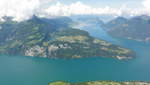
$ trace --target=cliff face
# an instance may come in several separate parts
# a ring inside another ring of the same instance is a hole
[[[41,57],[56,58],[78,58],[85,57],[98,56],[109,57],[113,57],[121,59],[126,58],[130,58],[134,56],[134,53],[128,49],[120,47],[121,46],[114,45],[103,40],[100,40],[92,37],[85,31],[77,29],[72,29],[74,28],[69,27],[69,23],[71,23],[71,20],[67,18],[53,19],[42,19],[34,16],[32,19],[26,21],[20,22],[7,21],[1,24],[2,29],[0,31],[1,38],[0,47],[0,53],[3,54],[14,55],[33,56]]]
[[[115,82],[101,81],[90,82],[76,83],[72,83],[57,81],[59,82],[53,82],[48,84],[51,85],[150,85],[150,83],[144,82]]]

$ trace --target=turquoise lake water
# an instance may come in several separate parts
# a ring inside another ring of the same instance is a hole
[[[62,80],[62,81],[77,82],[89,81],[102,80],[126,81],[132,81],[136,80],[143,81],[149,81],[150,83],[150,44],[146,43],[139,42],[131,40],[124,39],[112,38],[103,32],[104,33],[101,33],[95,34],[94,30],[93,33],[91,30],[90,34],[96,37],[100,37],[115,44],[117,44],[127,48],[129,48],[135,51],[137,55],[136,58],[129,60],[119,60],[111,58],[98,57],[92,58],[72,59],[73,60],[57,59],[46,59],[33,57],[15,56],[5,56],[1,55],[0,58],[0,85],[46,85],[49,83],[47,82]]]

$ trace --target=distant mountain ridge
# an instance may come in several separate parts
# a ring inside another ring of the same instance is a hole
[[[138,16],[128,19],[127,19],[123,17],[119,17],[110,21],[103,26],[106,31],[113,36],[122,37],[135,40],[147,42],[150,42],[150,16],[142,15],[143,16]]]

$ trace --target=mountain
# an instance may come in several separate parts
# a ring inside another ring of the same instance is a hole
[[[76,17],[74,18],[73,16],[72,21],[73,19],[74,23],[72,23],[72,27],[75,28],[87,31],[91,34],[91,32],[97,30],[95,31],[99,30],[100,26],[104,24],[105,23],[101,20],[100,19],[100,18],[96,16],[94,17],[95,16],[90,17],[82,16],[78,16],[80,17]]]
[[[109,30],[107,31],[111,30],[111,28],[116,26],[121,25],[125,23],[127,23],[128,20],[126,18],[122,17],[118,17],[115,19],[110,21],[105,24],[102,24],[106,27],[104,28],[108,28],[104,30]]]
[[[143,16],[138,16],[128,19],[124,19],[126,18],[121,17],[114,19],[107,23],[106,22],[104,26],[103,26],[106,31],[113,36],[122,37],[130,39],[138,40],[139,41],[150,42],[150,16],[142,15]]]
[[[72,20],[66,17],[62,17],[50,19],[43,18],[39,18],[36,16],[34,16],[30,19],[25,21],[19,22],[11,21],[13,20],[9,17],[4,17],[5,21],[6,22],[1,22],[0,25],[1,29],[0,30],[0,44],[7,42],[9,40],[13,40],[14,38],[21,39],[22,41],[23,37],[27,37],[31,35],[32,34],[34,35],[39,32],[43,33],[43,36],[45,36],[49,33],[56,31],[58,29],[63,29],[68,28],[69,24],[73,21]]]
[[[101,81],[87,82],[75,83],[71,83],[59,81],[57,82],[52,82],[48,84],[51,85],[150,85],[150,83],[146,82],[120,82],[106,81]]]
[[[94,24],[94,23],[97,24],[95,23],[103,24],[105,23],[101,20],[100,20],[99,16],[75,16],[77,17],[73,16],[75,17],[71,16],[73,17],[69,17],[76,22],[82,22]]]
[[[100,19],[104,22],[107,22],[115,18],[114,17],[113,15],[108,15],[102,14],[98,15],[100,14],[96,15],[98,14],[86,14],[88,15],[84,14],[86,15],[74,15],[70,16],[70,18],[75,19],[83,18],[86,19],[92,18],[90,19],[95,18]]]
[[[121,46],[114,45],[103,40],[100,40],[90,36],[88,32],[82,30],[76,29],[71,28],[70,25],[72,22],[72,20],[66,17],[62,17],[49,19],[41,18],[34,16],[30,19],[25,21],[19,22],[12,21],[10,18],[6,19],[5,22],[1,23],[0,25],[2,29],[0,31],[0,40],[1,38],[0,47],[0,54],[14,55],[31,56],[43,57],[52,58],[76,58],[87,57],[96,56],[111,57],[120,58],[118,59],[130,58],[134,56],[134,53],[128,49],[120,47]]]
[[[89,16],[78,16],[80,17],[73,18],[71,19],[75,22],[72,26],[72,27],[86,31],[92,36],[98,38],[106,40],[104,39],[106,39],[110,41],[114,41],[113,40],[110,35],[106,34],[108,33],[101,27],[104,25],[104,22],[101,20],[102,19],[97,16],[87,17]]]

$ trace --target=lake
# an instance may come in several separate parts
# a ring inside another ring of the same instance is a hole
[[[117,38],[113,38],[109,36],[104,32],[100,30],[100,33],[95,33],[94,30],[90,31],[91,35],[92,35],[99,38],[103,38],[103,39],[122,46],[128,48],[129,48],[135,51],[137,55],[136,58],[129,60],[119,60],[111,58],[98,57],[92,58],[71,59],[70,60],[60,59],[48,59],[32,57],[18,56],[11,56],[1,55],[0,58],[0,85],[46,85],[49,83],[47,82],[62,80],[62,81],[77,82],[89,81],[102,80],[126,81],[133,81],[137,80],[142,81],[150,81],[150,44],[148,43],[144,43],[136,41],[124,39]]]

